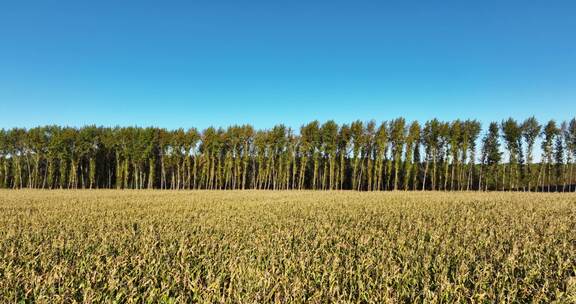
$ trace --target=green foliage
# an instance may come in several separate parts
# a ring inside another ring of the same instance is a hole
[[[543,130],[533,116],[520,123],[510,118],[499,123],[492,123],[480,142],[481,124],[475,120],[443,122],[433,118],[422,126],[416,120],[408,125],[403,117],[388,122],[360,121],[340,125],[331,120],[325,122],[313,121],[302,126],[296,135],[292,129],[280,124],[266,130],[256,130],[250,125],[235,125],[225,128],[209,127],[202,131],[193,128],[172,130],[150,127],[107,127],[88,126],[80,128],[49,126],[28,129],[17,128],[0,131],[0,188],[82,189],[87,188],[148,189],[293,189],[378,191],[383,190],[450,190],[575,191],[576,185],[573,169],[576,152],[576,119],[562,123],[559,129],[554,121],[549,121]],[[543,152],[540,162],[534,164],[533,149],[538,140]],[[477,150],[482,153],[477,160]]]

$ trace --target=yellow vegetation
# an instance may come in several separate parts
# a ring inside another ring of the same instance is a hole
[[[269,191],[196,191],[190,192],[109,190],[79,191],[0,191],[0,303],[33,302],[164,302],[168,303],[211,302],[259,303],[276,302],[347,303],[444,302],[576,302],[576,198],[574,194],[392,192],[388,193]]]

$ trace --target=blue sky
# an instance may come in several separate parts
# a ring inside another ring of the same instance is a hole
[[[248,122],[259,128],[268,128],[280,122],[296,128],[313,119],[349,122],[356,119],[381,121],[401,116],[422,121],[435,117],[443,120],[476,118],[485,123],[510,117],[521,119],[534,114],[543,121],[552,118],[563,120],[575,116],[576,84],[576,1],[367,1],[2,1],[0,5],[0,128],[55,124],[79,126],[87,124],[158,126],[167,128],[221,126]]]

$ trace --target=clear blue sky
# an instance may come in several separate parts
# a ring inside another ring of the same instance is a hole
[[[521,119],[533,114],[540,119],[567,119],[576,115],[576,1],[242,1],[19,1],[3,1],[0,5],[0,127],[28,127],[47,124],[80,125],[151,125],[169,128],[250,123],[259,128],[267,128],[282,122],[294,128],[314,119],[347,122],[357,119],[387,120],[399,116],[423,121],[433,117],[446,120],[457,118],[477,118],[484,122],[512,116]]]

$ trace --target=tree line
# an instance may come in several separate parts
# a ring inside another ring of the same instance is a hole
[[[573,169],[576,156],[576,119],[558,124],[553,119],[542,125],[533,116],[521,122],[512,118],[499,122],[492,122],[484,132],[477,120],[442,121],[433,119],[421,124],[417,121],[407,122],[403,117],[380,123],[356,121],[340,125],[331,120],[323,123],[315,121],[302,125],[298,133],[281,123],[268,130],[255,130],[251,125],[234,125],[225,129],[210,127],[200,132],[196,128],[171,130],[160,128],[86,126],[81,128],[54,126],[0,130],[0,188],[82,189],[105,188],[128,189],[264,189],[285,190],[292,189],[376,191],[387,190],[429,190],[458,191],[469,190],[532,191],[576,191]],[[539,161],[535,162],[534,149],[539,142],[542,154]]]

